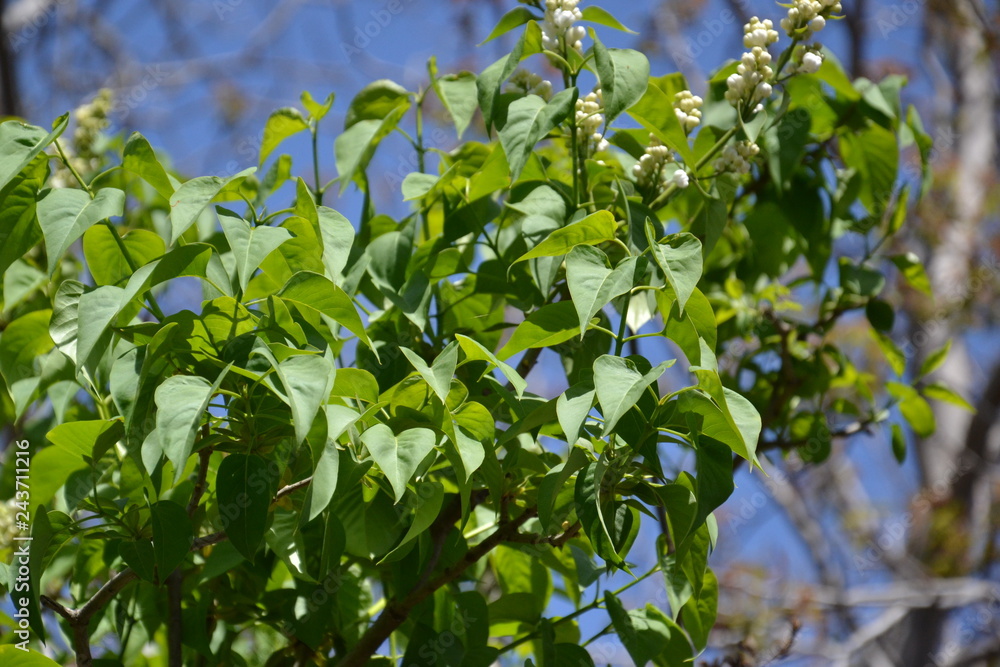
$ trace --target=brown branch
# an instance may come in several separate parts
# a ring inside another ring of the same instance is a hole
[[[195,513],[206,488],[207,482],[207,474],[211,452],[211,448],[207,447],[199,451],[199,470],[190,501],[187,507],[187,512],[190,518]]]
[[[92,617],[102,609],[127,585],[139,577],[131,568],[126,567],[108,580],[83,606],[76,610],[68,608],[57,601],[44,595],[39,598],[42,605],[66,619],[72,630],[74,651],[76,655],[77,667],[91,667],[93,660],[89,643],[89,623]],[[226,534],[221,531],[195,539],[189,551],[196,551],[226,540]],[[312,481],[310,477],[282,488],[275,494],[275,501],[307,485]],[[170,665],[179,664],[174,662],[174,654],[180,657],[180,644],[174,644],[173,634],[170,634]],[[168,597],[172,597],[169,583],[180,571],[174,571],[168,580]],[[168,625],[168,631],[175,631],[180,638],[180,625],[175,629]],[[171,624],[176,621],[171,613]],[[180,599],[178,594],[177,602],[179,606]],[[179,614],[176,620],[180,620]]]
[[[411,591],[405,598],[388,602],[383,612],[367,630],[356,645],[337,663],[337,667],[362,667],[368,663],[369,659],[390,636],[408,617],[414,608],[440,588],[455,580],[470,567],[502,543],[511,539],[525,522],[536,514],[536,510],[532,508],[525,511],[517,517],[502,525],[486,539],[470,549],[460,561],[433,579]]]

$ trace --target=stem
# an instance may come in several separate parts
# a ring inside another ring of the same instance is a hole
[[[603,602],[603,598],[598,598],[591,603],[578,609],[572,613],[568,615],[552,621],[551,626],[555,627],[573,620],[587,612],[600,607]],[[612,593],[616,597],[643,581],[660,570],[659,564],[640,577],[624,585]],[[509,651],[531,640],[540,632],[537,630],[524,635],[499,649],[499,655]]]
[[[168,576],[166,584],[167,592],[168,620],[167,624],[168,640],[168,667],[183,667],[183,632],[182,599],[183,576],[180,566]]]
[[[726,131],[707,153],[698,160],[694,167],[695,174],[703,168],[721,150],[736,133],[738,128],[734,127]],[[671,184],[656,198],[650,204],[651,209],[655,209],[664,205],[669,198],[677,189],[676,184]]]
[[[314,181],[315,185],[313,194],[317,206],[322,205],[324,190],[324,186],[321,185],[320,180],[319,154],[318,149],[318,121],[314,121],[310,127],[311,132],[312,154],[313,159]]]
[[[401,600],[394,600],[388,603],[385,609],[367,630],[356,645],[337,663],[337,667],[362,667],[368,663],[369,659],[400,625],[406,621],[413,609],[439,589],[456,579],[470,567],[518,531],[519,527],[536,513],[529,509],[514,519],[504,524],[482,542],[471,548],[461,560],[435,578],[418,587]]]
[[[621,356],[622,351],[625,343],[625,337],[627,322],[627,318],[629,310],[631,298],[631,294],[627,294],[624,298],[625,300],[621,315],[615,349],[615,356]]]

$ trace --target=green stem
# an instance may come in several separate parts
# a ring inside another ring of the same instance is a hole
[[[583,607],[564,617],[552,621],[551,626],[554,628],[558,626],[571,621],[581,616],[587,612],[600,607],[603,602],[603,598],[599,598],[593,602]],[[659,566],[657,565],[640,577],[624,585],[611,593],[616,597],[648,578],[660,570]],[[540,632],[536,630],[525,635],[499,649],[499,655],[507,652],[531,640]]]
[[[318,147],[318,122],[314,122],[310,124],[313,163],[314,179],[315,186],[313,194],[316,205],[318,206],[322,205],[325,186],[321,185],[320,180],[319,154]]]
[[[693,170],[695,174],[703,168],[717,153],[723,149],[728,142],[736,133],[738,128],[734,127],[726,131],[707,153],[699,159],[695,165]],[[650,204],[650,208],[654,210],[664,205],[672,194],[677,190],[677,185],[671,184],[655,199]]]
[[[627,318],[629,310],[631,298],[631,293],[624,296],[624,305],[622,309],[615,349],[614,356],[621,356],[622,351],[625,343],[625,335],[627,323]]]

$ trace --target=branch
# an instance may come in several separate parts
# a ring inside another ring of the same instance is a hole
[[[502,543],[509,540],[527,520],[537,514],[534,508],[525,511],[517,517],[502,525],[493,533],[479,544],[471,548],[460,561],[429,581],[413,590],[404,599],[390,601],[382,613],[363,635],[358,643],[337,663],[337,667],[362,667],[368,663],[369,659],[390,636],[409,616],[413,609],[440,588],[455,580],[470,567]]]

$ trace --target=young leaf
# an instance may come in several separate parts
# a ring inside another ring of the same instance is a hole
[[[290,136],[309,128],[309,124],[297,109],[290,107],[285,107],[273,111],[268,118],[265,125],[259,158],[259,165],[263,165],[274,149]]]
[[[541,20],[526,7],[521,6],[513,9],[504,14],[490,33],[480,44],[480,46],[532,20]]]
[[[207,409],[209,401],[220,385],[229,368],[223,370],[213,385],[200,376],[175,375],[168,378],[156,388],[154,400],[157,407],[156,420],[156,427],[163,452],[174,465],[175,473],[174,483],[180,480],[194,444],[202,418]]]
[[[645,55],[637,51],[629,49],[607,49],[592,29],[590,33],[594,41],[594,61],[601,87],[605,118],[608,125],[622,113],[641,99],[648,86],[650,70],[649,62]]]
[[[83,237],[83,249],[88,268],[97,285],[116,285],[132,275],[132,271],[115,238],[115,233],[105,225],[96,225],[87,230]],[[133,229],[120,238],[133,261],[140,267],[163,255],[166,247],[162,238],[154,232],[143,229]]]
[[[252,561],[265,536],[268,516],[271,501],[276,491],[277,479],[267,462],[258,456],[251,454],[234,453],[225,457],[219,466],[216,481],[219,512],[223,519],[223,528],[231,543],[245,558]]]
[[[594,404],[596,390],[592,382],[582,382],[571,387],[558,397],[556,408],[559,424],[563,430],[567,443],[571,445],[578,439],[582,427]]]
[[[151,145],[140,133],[134,132],[129,138],[123,150],[123,168],[135,174],[147,182],[158,193],[168,201],[175,192],[174,182],[156,157]]]
[[[694,235],[685,232],[669,236],[665,242],[656,242],[652,225],[647,221],[646,232],[651,254],[663,273],[666,280],[674,290],[681,315],[688,300],[695,289],[703,274],[702,244]]]
[[[48,275],[52,277],[62,257],[72,244],[78,239],[93,225],[105,219],[122,215],[124,210],[125,193],[117,188],[105,188],[98,191],[93,199],[84,191],[73,189],[47,190],[37,204],[38,220],[44,236],[48,263]]]
[[[451,383],[457,365],[459,345],[457,341],[452,341],[437,357],[430,367],[421,357],[411,350],[405,347],[400,347],[400,349],[412,365],[440,399],[442,403],[446,402],[451,387]]]
[[[346,112],[344,129],[347,130],[357,123],[366,120],[383,120],[399,108],[409,106],[410,93],[400,85],[388,79],[381,79],[366,85],[352,100]]]
[[[594,384],[605,422],[602,435],[610,434],[617,423],[626,412],[633,407],[648,386],[657,380],[676,360],[671,360],[662,362],[645,373],[641,373],[633,360],[604,354],[594,362]]]
[[[4,188],[13,179],[38,155],[58,138],[67,127],[69,114],[64,114],[55,121],[51,133],[35,126],[28,125],[19,121],[10,120],[0,123],[0,189]]]
[[[918,373],[918,377],[922,378],[932,373],[940,367],[946,360],[951,349],[952,341],[948,340],[941,348],[930,353],[923,362]]]
[[[43,236],[37,221],[36,202],[37,195],[43,186],[48,173],[47,159],[39,157],[11,179],[7,186],[0,190],[0,274],[6,273],[7,269],[34,247]]]
[[[516,100],[510,104],[504,124],[499,129],[500,142],[504,149],[510,169],[511,179],[516,182],[538,142],[563,121],[572,110],[577,94],[575,87],[558,92],[547,104],[541,97],[532,94]]]
[[[322,120],[327,114],[333,105],[335,97],[335,93],[331,92],[326,98],[322,104],[316,102],[309,91],[303,91],[300,96],[300,100],[307,111],[311,119],[317,121]]]
[[[436,60],[433,56],[428,62],[428,67],[433,87],[444,107],[449,113],[455,126],[459,140],[470,123],[478,106],[476,78],[474,73],[465,71],[438,77]]]
[[[256,167],[251,167],[228,177],[212,176],[197,177],[183,183],[169,199],[171,208],[170,219],[170,235],[168,241],[168,245],[172,246],[196,221],[202,212],[223,190],[240,183],[248,176],[256,171]]]
[[[306,271],[302,271],[292,276],[278,294],[284,299],[318,311],[331,318],[346,328],[371,348],[371,342],[350,297],[332,282],[322,275]]]
[[[645,608],[626,611],[623,605],[611,592],[606,592],[605,602],[610,619],[619,637],[636,665],[645,665],[651,661],[659,665],[681,665],[693,660],[693,651],[688,638],[678,625],[649,603]]]
[[[502,57],[484,70],[477,78],[477,90],[479,103],[488,136],[493,128],[502,85],[518,66],[524,53],[527,31],[524,31],[509,54]]]
[[[286,228],[265,226],[253,227],[237,214],[222,207],[216,207],[223,231],[235,257],[237,273],[241,290],[245,290],[251,278],[265,258],[283,243],[293,237]]]
[[[502,349],[497,352],[497,357],[501,360],[505,360],[520,352],[530,348],[549,347],[566,341],[576,336],[580,330],[578,324],[573,324],[576,319],[575,306],[571,301],[562,301],[552,304],[546,305],[530,314],[515,330],[510,339]]]
[[[611,14],[607,10],[595,5],[588,5],[582,11],[582,20],[586,22],[594,23],[632,34],[637,34],[636,32],[628,28],[621,23]]]
[[[264,342],[258,339],[252,351],[267,358],[280,379],[284,394],[280,397],[290,406],[297,444],[304,441],[322,404],[328,399],[334,382],[335,370],[332,364],[324,357],[316,354],[294,354],[279,362]],[[269,378],[264,381],[271,383]]]
[[[577,245],[566,256],[566,277],[569,290],[579,318],[581,338],[585,335],[590,320],[615,298],[627,293],[633,288],[639,257],[626,257],[613,270],[607,268],[607,257],[601,250],[585,245]]]
[[[409,108],[409,101],[406,97],[400,104],[393,106],[384,118],[359,120],[351,125],[335,139],[334,146],[336,166],[341,183],[340,194],[344,193],[351,181],[357,179],[363,181],[365,172],[380,142],[394,130]]]
[[[577,245],[594,245],[615,239],[616,222],[613,214],[605,210],[600,210],[578,221],[552,231],[547,237],[532,249],[517,259],[515,263],[541,257],[547,257],[564,255]]]
[[[437,438],[432,430],[424,428],[410,429],[396,436],[389,427],[383,424],[377,424],[361,434],[361,440],[389,482],[395,494],[395,499],[397,503],[402,499],[408,483],[416,471],[418,466],[434,448]]]
[[[480,343],[462,334],[456,334],[456,338],[466,356],[466,361],[484,361],[499,369],[510,383],[516,394],[520,398],[527,386],[527,382],[518,374],[514,368],[502,361]]]

